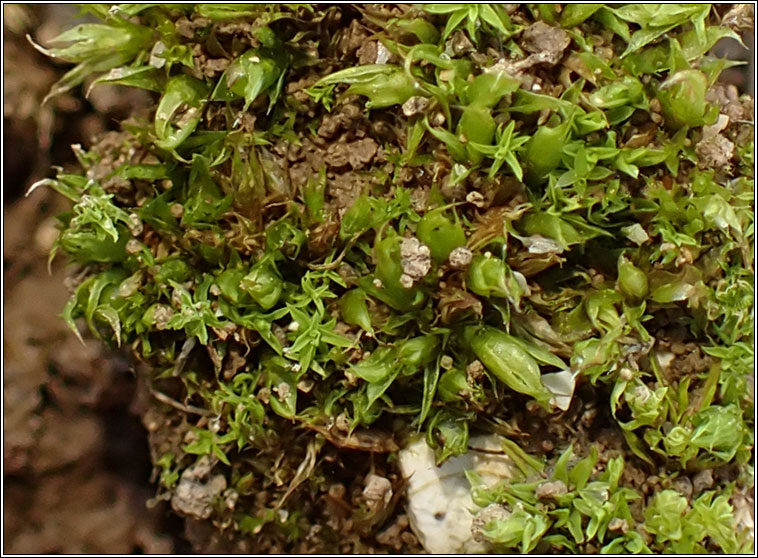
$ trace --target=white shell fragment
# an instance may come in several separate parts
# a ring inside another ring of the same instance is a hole
[[[521,238],[522,243],[528,248],[529,253],[534,254],[547,254],[551,253],[558,254],[564,252],[564,248],[556,240],[539,235],[532,235]]]
[[[541,381],[543,385],[553,396],[550,403],[562,411],[568,410],[572,399],[578,373],[570,370],[564,370],[556,373],[542,374]]]
[[[161,56],[166,50],[166,45],[162,41],[158,41],[154,46],[150,54],[149,65],[156,68],[160,68],[164,67],[166,63],[166,59]]]
[[[620,229],[625,234],[628,239],[638,245],[641,245],[645,243],[649,240],[649,236],[642,226],[638,222],[633,225],[627,226]]]
[[[656,352],[655,356],[658,362],[662,369],[666,370],[675,359],[676,357],[673,352],[668,351],[663,352]]]
[[[502,439],[495,435],[473,437],[469,442],[469,450],[465,455],[449,457],[440,467],[436,467],[434,452],[423,438],[415,441],[399,453],[399,462],[402,473],[408,482],[407,495],[408,514],[411,527],[426,551],[432,554],[481,553],[487,551],[487,547],[472,538],[472,520],[480,508],[472,501],[470,485],[465,475],[465,471],[473,471],[479,474],[485,486],[491,486],[504,479],[512,478],[515,466],[510,458],[503,453]]]
[[[390,58],[392,53],[385,46],[385,45],[380,42],[377,45],[376,61],[374,62],[379,65],[383,64],[387,64]]]

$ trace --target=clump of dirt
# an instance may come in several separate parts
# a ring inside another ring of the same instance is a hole
[[[409,238],[404,238],[401,244],[401,262],[403,273],[400,280],[404,287],[408,288],[412,287],[413,283],[421,279],[427,275],[431,269],[431,253],[429,247],[423,244],[416,238],[411,237]]]
[[[184,470],[171,502],[173,507],[177,512],[200,519],[207,519],[213,511],[212,502],[227,488],[226,478],[222,475],[210,476],[213,464],[209,456],[204,456],[194,465]]]

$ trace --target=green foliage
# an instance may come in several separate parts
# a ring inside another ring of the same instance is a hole
[[[705,493],[695,500],[691,508],[684,496],[672,490],[664,490],[656,495],[650,505],[645,511],[644,529],[656,538],[656,541],[677,554],[686,553],[692,554],[705,552],[705,548],[701,543],[708,537],[725,553],[735,553],[748,551],[748,544],[738,542],[738,534],[734,528],[733,510],[728,501],[728,496],[724,494],[714,498],[715,493],[711,491]]]
[[[573,450],[570,445],[552,465],[552,478],[534,480],[534,475],[519,482],[503,482],[488,490],[474,474],[470,476],[474,500],[481,505],[501,504],[506,512],[504,517],[489,520],[481,530],[481,535],[503,550],[538,551],[576,550],[580,544],[591,543],[601,547],[601,553],[630,552],[637,554],[655,552],[689,554],[705,552],[704,541],[709,540],[725,553],[747,552],[752,544],[734,528],[735,516],[727,494],[716,497],[713,491],[704,492],[690,505],[687,498],[675,490],[666,489],[651,495],[644,510],[644,520],[638,523],[630,507],[644,496],[635,490],[620,486],[625,464],[621,456],[609,460],[601,472],[597,470],[598,449],[593,446],[589,454],[577,462],[573,457]],[[653,541],[646,544],[642,531],[653,537]]]
[[[125,122],[117,140],[74,151],[83,169],[40,181],[72,201],[53,254],[62,252],[83,268],[63,316],[75,331],[80,318],[103,340],[129,348],[146,363],[150,382],[188,434],[157,458],[162,486],[171,491],[196,455],[210,455],[252,510],[224,512],[223,524],[254,536],[274,527],[294,539],[302,526],[292,491],[316,500],[335,474],[319,451],[323,444],[377,454],[393,453],[411,430],[423,431],[439,462],[467,451],[470,432],[497,431],[511,438],[504,449],[524,477],[487,490],[472,476],[476,503],[503,505],[510,518],[489,521],[480,533],[499,550],[614,553],[746,551],[749,545],[735,527],[730,485],[687,498],[667,486],[647,499],[621,472],[629,465],[665,472],[666,482],[696,471],[730,465],[745,478],[753,455],[754,283],[754,152],[750,124],[721,114],[746,109],[738,98],[725,107],[712,101],[719,72],[732,64],[705,56],[719,39],[737,36],[708,4],[362,6],[129,4],[86,8],[102,22],[83,24],[61,34],[45,53],[76,65],[50,92],[58,95],[85,82],[142,88],[155,93],[153,112]],[[558,458],[538,458],[523,449],[530,416],[585,433],[577,408],[591,398],[625,453],[601,460],[594,445],[577,461],[570,447]],[[692,357],[666,352],[673,338],[703,349]],[[264,502],[250,497],[257,489],[277,495]]]

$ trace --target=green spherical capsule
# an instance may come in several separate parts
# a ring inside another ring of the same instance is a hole
[[[454,248],[466,245],[466,236],[461,224],[453,222],[445,216],[444,211],[440,209],[436,209],[425,214],[418,224],[416,234],[420,241],[429,247],[433,259],[439,264],[445,262]]]
[[[340,301],[339,306],[342,319],[348,324],[355,325],[372,334],[374,330],[372,326],[370,313],[366,301],[366,293],[360,289],[352,289],[343,295]]]
[[[459,368],[454,368],[444,372],[441,376],[438,384],[437,393],[442,401],[449,402],[459,400],[472,392],[472,388],[469,384],[467,380],[466,372]]]
[[[406,341],[400,346],[397,355],[397,360],[416,369],[423,365],[427,364],[436,358],[439,341],[438,337],[434,335],[424,335]]]
[[[488,297],[492,296],[506,298],[510,294],[507,283],[507,275],[508,271],[507,264],[503,261],[497,258],[478,255],[473,258],[468,270],[467,281],[468,288],[474,293],[478,295]]]
[[[658,97],[662,104],[663,113],[669,125],[678,128],[684,126],[694,127],[703,125],[706,119],[708,104],[705,97],[708,89],[708,81],[706,76],[703,72],[693,69],[677,71],[662,84],[658,93]]]
[[[249,273],[240,280],[240,288],[247,293],[265,310],[270,309],[277,304],[283,289],[283,285],[282,280],[273,264],[268,259],[264,259],[254,265]]]
[[[474,326],[470,326],[464,330],[463,335],[468,342],[474,354],[490,372],[512,390],[528,395],[539,401],[547,401],[550,395],[541,383],[541,375],[540,368],[537,362],[519,343],[514,341],[512,337],[504,332],[494,328],[478,328]]]
[[[618,265],[618,285],[619,289],[627,298],[640,300],[645,298],[648,293],[648,278],[644,272],[622,256],[619,260]]]

